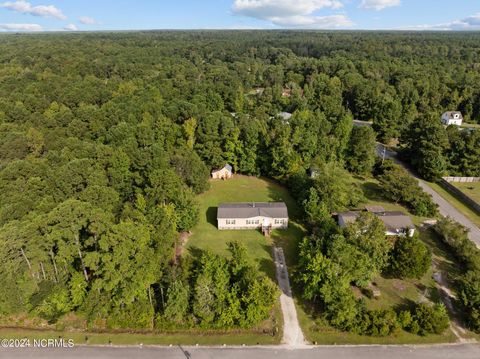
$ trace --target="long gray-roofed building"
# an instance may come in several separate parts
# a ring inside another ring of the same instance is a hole
[[[386,229],[385,234],[388,236],[398,236],[405,235],[412,236],[415,230],[415,226],[409,216],[400,211],[386,211],[380,206],[366,206],[366,210],[376,215],[384,224]],[[338,213],[338,223],[342,228],[350,223],[355,222],[360,215],[362,211],[350,211],[346,212]]]
[[[267,229],[288,228],[288,209],[284,202],[242,202],[240,203],[223,203],[218,206],[217,217],[218,229],[223,230],[257,229],[258,228]]]

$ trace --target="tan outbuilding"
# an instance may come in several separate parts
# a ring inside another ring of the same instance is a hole
[[[233,169],[231,165],[227,164],[223,167],[224,168],[213,170],[211,174],[211,175],[213,179],[229,179],[232,177],[233,173]]]

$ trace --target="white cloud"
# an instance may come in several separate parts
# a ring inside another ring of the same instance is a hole
[[[42,31],[43,29],[40,25],[36,24],[29,24],[21,23],[23,24],[13,23],[8,23],[6,24],[0,24],[0,29],[4,30],[13,31]]]
[[[360,6],[361,8],[374,10],[379,11],[389,7],[399,6],[401,4],[401,0],[362,0]]]
[[[78,29],[76,25],[74,24],[70,24],[66,25],[63,29],[69,31],[77,31]]]
[[[354,25],[352,21],[344,15],[317,16],[313,16],[295,15],[296,16],[278,17],[274,17],[270,19],[273,23],[280,26],[289,27],[321,28],[340,28]]]
[[[335,9],[343,8],[343,3],[339,0],[235,0],[232,9],[234,14],[269,21],[276,25],[284,27],[331,28],[347,27],[353,25],[350,19],[344,15],[317,16],[314,13],[324,8]]]
[[[480,30],[480,13],[467,17],[466,18],[445,23],[419,25],[405,28],[408,30],[427,30],[450,31],[469,31]]]
[[[79,21],[83,24],[88,25],[92,25],[97,24],[97,21],[94,19],[90,17],[87,16],[83,16],[79,18]]]
[[[52,5],[43,5],[33,6],[28,2],[24,0],[20,0],[16,1],[12,1],[1,3],[0,6],[7,9],[21,13],[44,17],[53,17],[64,21],[67,17],[63,14],[61,10]]]

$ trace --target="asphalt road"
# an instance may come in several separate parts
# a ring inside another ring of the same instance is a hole
[[[0,359],[76,359],[80,358],[97,359],[129,359],[133,358],[146,359],[154,358],[169,359],[234,359],[238,358],[261,359],[366,359],[379,358],[377,359],[480,359],[480,346],[473,344],[463,344],[461,345],[420,346],[335,346],[313,347],[302,349],[287,349],[279,347],[221,348],[181,347],[122,347],[76,347],[69,349],[36,349],[32,348],[12,349],[0,349]]]
[[[396,152],[385,149],[383,144],[377,143],[377,154],[381,157],[392,159],[396,162],[401,165],[414,177],[418,180],[419,184],[425,192],[430,194],[432,196],[433,200],[439,207],[440,214],[446,217],[450,217],[456,221],[469,229],[469,239],[475,243],[480,249],[480,229],[471,221],[446,200],[408,168],[404,163],[397,159]]]

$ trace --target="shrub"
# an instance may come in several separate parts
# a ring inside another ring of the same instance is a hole
[[[397,316],[394,310],[391,309],[387,310],[374,310],[368,311],[364,314],[363,319],[364,323],[363,324],[364,330],[362,334],[365,334],[375,336],[387,336],[391,334],[398,326]]]
[[[398,323],[400,327],[407,330],[411,325],[413,320],[411,312],[407,310],[403,311],[400,311],[397,317],[398,319]]]
[[[395,243],[393,250],[391,254],[391,259],[389,271],[399,278],[420,278],[429,270],[431,263],[431,254],[427,246],[415,235],[414,237],[409,237],[407,236],[399,238]]]
[[[431,306],[424,304],[418,304],[415,309],[412,318],[412,325],[415,321],[418,325],[419,329],[419,334],[424,335],[431,333],[437,334],[441,334],[444,330],[448,328],[449,324],[449,318],[445,306],[442,304],[436,304]]]
[[[55,322],[60,316],[66,313],[71,310],[71,306],[70,302],[69,293],[66,288],[61,288],[53,291],[41,302],[39,306],[35,308],[35,312],[41,317],[51,322]]]
[[[480,272],[476,271],[470,271],[461,276],[458,282],[458,286],[460,294],[460,300],[465,310],[468,315],[468,321],[471,328],[476,331],[480,331]]]
[[[480,271],[480,251],[473,242],[468,239],[468,230],[460,224],[449,218],[444,217],[437,222],[437,223],[433,228],[439,235],[441,240],[453,250],[453,254],[465,265],[467,269],[476,270]]]

